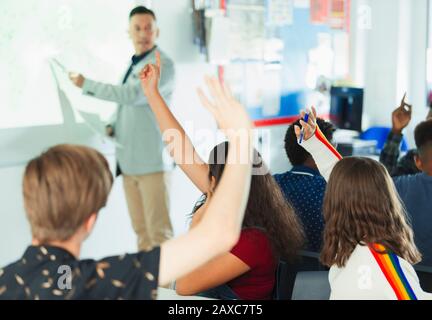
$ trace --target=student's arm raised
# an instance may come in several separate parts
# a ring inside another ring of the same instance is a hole
[[[401,101],[401,102],[400,106],[393,111],[392,116],[392,129],[393,133],[401,135],[403,130],[404,129],[408,126],[411,120],[412,116],[412,105],[409,104],[405,102],[406,96],[406,92]]]
[[[303,141],[301,145],[304,149],[310,153],[314,159],[322,176],[328,181],[332,170],[338,161],[342,159],[342,157],[331,144],[322,133],[316,123],[316,111],[313,107],[309,114],[309,118],[307,123],[300,119],[301,128],[295,125],[295,131],[298,141],[300,138],[302,128],[304,132]],[[301,114],[302,119],[304,119],[305,113],[303,110]]]
[[[186,295],[188,296],[197,294],[227,283],[234,279],[235,279],[249,271],[251,268],[238,257],[231,253],[225,253],[211,260],[187,275],[176,280],[176,292],[180,295]]]
[[[229,252],[218,256],[193,271],[185,276],[181,277],[176,280],[176,290],[179,295],[194,295],[227,283],[247,272],[251,269],[248,265],[232,253]],[[206,201],[207,202],[195,212],[193,216],[190,228],[192,229],[197,227],[202,219],[208,207],[211,197],[209,196]]]
[[[249,118],[243,106],[234,99],[228,89],[220,84],[216,78],[207,79],[207,84],[215,102],[210,102],[204,94],[200,91],[200,97],[204,105],[214,116],[221,130],[225,132],[229,142],[228,155],[223,175],[217,187],[199,224],[183,236],[164,242],[161,246],[161,252],[159,278],[159,284],[164,285],[189,273],[214,258],[229,251],[237,242],[239,238],[250,187],[252,168],[252,126]]]
[[[204,193],[208,191],[210,185],[208,177],[208,165],[200,157],[193,146],[191,141],[180,124],[169,109],[158,89],[158,84],[161,74],[160,52],[156,52],[156,65],[152,64],[147,64],[140,73],[141,87],[156,118],[163,136],[164,140],[168,145],[168,149],[175,162],[180,166],[185,173],[192,181],[196,185],[200,191]]]
[[[388,136],[383,148],[382,148],[379,161],[387,168],[388,172],[392,175],[402,175],[398,172],[407,165],[398,166],[400,155],[400,147],[403,136],[402,132],[409,124],[411,120],[412,114],[412,105],[405,103],[406,93],[402,99],[401,103],[392,113],[392,131]]]

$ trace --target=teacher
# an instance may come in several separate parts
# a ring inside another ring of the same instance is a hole
[[[143,6],[138,6],[131,11],[129,17],[129,34],[135,50],[131,63],[124,76],[122,83],[118,85],[107,84],[91,80],[78,73],[70,73],[70,79],[77,87],[82,88],[83,94],[99,99],[118,103],[117,111],[107,127],[107,134],[114,137],[119,144],[116,148],[117,170],[117,175],[122,175],[125,194],[133,228],[138,238],[138,250],[145,250],[161,243],[172,236],[172,227],[169,216],[168,184],[172,162],[165,160],[163,156],[164,143],[154,116],[142,91],[138,74],[147,63],[155,61],[156,48],[160,53],[163,70],[160,82],[160,89],[164,99],[170,101],[174,86],[175,71],[173,61],[155,44],[159,34],[155,15],[153,11]]]

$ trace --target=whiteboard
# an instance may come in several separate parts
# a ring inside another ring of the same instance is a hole
[[[113,149],[106,142],[95,136],[95,131],[87,126],[77,110],[94,113],[104,122],[115,112],[115,104],[82,95],[81,90],[73,86],[68,79],[66,74],[58,64],[52,64],[53,59],[59,61],[67,70],[79,72],[85,76],[95,80],[110,83],[119,83],[129,63],[133,50],[128,34],[128,18],[130,10],[137,5],[135,0],[28,0],[24,1],[8,0],[0,0],[0,151],[2,155],[0,159],[0,166],[25,161],[47,147],[59,143],[84,143],[104,148]]]

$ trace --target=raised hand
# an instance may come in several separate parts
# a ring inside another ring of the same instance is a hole
[[[213,101],[210,101],[200,88],[198,90],[198,94],[202,103],[213,115],[220,129],[227,134],[229,130],[238,130],[245,129],[249,130],[253,128],[252,123],[245,109],[233,96],[228,86],[221,84],[217,78],[213,77],[206,77],[205,81]]]
[[[157,50],[155,54],[156,56],[156,64],[148,64],[144,66],[139,75],[141,82],[141,86],[146,96],[150,94],[158,91],[158,86],[161,74],[161,65],[160,54]]]
[[[406,97],[406,92],[404,96],[402,99],[401,103],[399,107],[393,111],[392,116],[392,130],[394,133],[401,134],[403,129],[407,127],[411,120],[412,112],[412,105],[406,103],[405,101]]]
[[[302,110],[300,116],[301,114],[301,121],[300,119],[301,129],[299,126],[295,125],[295,127],[294,127],[298,142],[300,139],[302,129],[303,131],[303,140],[305,141],[307,140],[315,134],[316,128],[317,126],[316,121],[317,115],[316,110],[313,106],[309,112],[308,120],[307,124],[303,119],[305,118],[306,112],[307,111]]]

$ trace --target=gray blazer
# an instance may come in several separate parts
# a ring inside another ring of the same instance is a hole
[[[116,140],[121,146],[116,148],[116,154],[117,160],[123,173],[129,175],[141,175],[154,173],[172,169],[173,165],[171,158],[164,150],[164,145],[158,125],[153,113],[141,88],[139,73],[148,62],[155,63],[155,49],[134,67],[125,84],[115,85],[100,83],[86,78],[83,87],[83,94],[97,98],[118,103],[117,111],[110,123],[113,127]],[[158,48],[161,55],[162,74],[159,86],[160,91],[166,102],[170,103],[175,81],[175,70],[173,61]]]

